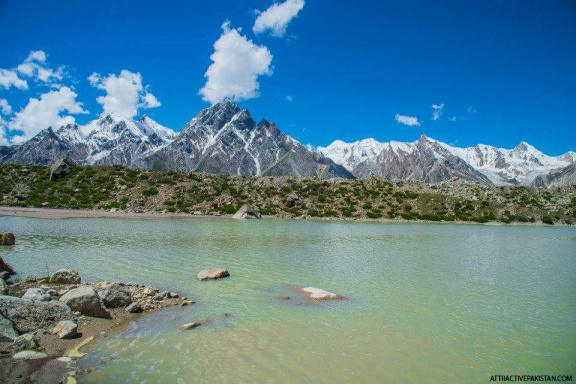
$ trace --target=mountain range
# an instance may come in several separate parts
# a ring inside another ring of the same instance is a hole
[[[418,180],[433,183],[458,178],[483,184],[549,187],[576,184],[576,153],[570,152],[558,157],[547,156],[524,141],[512,149],[503,149],[481,144],[467,148],[455,147],[422,135],[419,140],[409,143],[395,141],[384,143],[371,139],[348,143],[338,140],[326,147],[319,147],[313,152],[291,137],[282,133],[274,123],[264,120],[256,123],[248,111],[240,109],[237,104],[225,100],[201,111],[178,132],[163,126],[146,116],[136,120],[109,114],[83,125],[71,124],[55,129],[48,127],[26,142],[8,147],[0,147],[0,163],[49,164],[64,157],[77,164],[102,165],[121,165],[146,169],[189,171],[223,174],[265,176],[288,176],[328,178],[362,178],[377,176],[392,180]]]

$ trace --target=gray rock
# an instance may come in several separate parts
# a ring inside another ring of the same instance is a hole
[[[10,233],[0,233],[0,245],[14,245],[15,243],[15,238],[14,234]]]
[[[12,357],[15,359],[24,359],[28,360],[33,359],[38,359],[47,357],[47,354],[39,352],[33,351],[22,351],[17,353]]]
[[[50,296],[44,289],[40,288],[29,288],[22,297],[23,299],[27,299],[43,301],[48,301],[50,300]]]
[[[110,283],[104,287],[99,291],[99,295],[103,302],[106,307],[110,308],[125,307],[131,303],[131,297],[129,288],[123,284],[119,283]]]
[[[285,206],[289,208],[297,207],[301,207],[302,203],[302,202],[298,196],[298,195],[294,193],[290,193],[287,197],[286,199]]]
[[[197,279],[202,281],[205,280],[210,280],[222,278],[227,277],[231,276],[230,275],[229,271],[225,269],[217,269],[213,270],[203,270],[198,273],[197,278]]]
[[[52,274],[50,278],[50,283],[61,284],[78,284],[82,281],[77,271],[69,269],[61,269]]]
[[[51,328],[58,322],[62,320],[74,320],[73,314],[69,307],[64,303],[56,301],[42,302],[38,301],[7,296],[0,296],[0,314],[7,319],[12,321],[17,331],[21,333],[26,333],[45,328]]]
[[[232,217],[232,218],[239,219],[259,219],[262,217],[261,216],[257,209],[247,204],[244,204]]]
[[[9,320],[4,317],[5,316],[0,315],[0,342],[5,341],[12,341],[16,339],[19,335],[19,334],[14,327],[14,324]]]
[[[7,294],[8,290],[8,286],[4,280],[2,279],[0,279],[0,295],[4,295]]]
[[[12,266],[3,260],[1,256],[0,258],[0,272],[6,272],[10,275],[12,275],[16,274],[16,273]],[[3,277],[3,279],[7,279],[5,278]]]
[[[77,334],[78,324],[73,321],[67,320],[65,321],[60,321],[51,331],[52,334],[57,334],[60,339],[69,339],[74,338]]]
[[[131,313],[138,313],[142,312],[142,307],[139,303],[133,302],[135,303],[132,303],[125,308],[125,311]]]
[[[50,179],[50,180],[55,181],[63,178],[71,172],[71,169],[69,164],[67,160],[65,159],[59,159],[51,166]]]
[[[14,340],[13,345],[14,350],[20,351],[23,350],[30,350],[35,349],[39,347],[37,340],[34,334],[30,333],[28,333],[23,335],[19,336]]]
[[[0,279],[4,281],[8,281],[10,278],[10,273],[6,271],[1,271],[0,274]]]
[[[74,311],[78,311],[87,316],[110,319],[111,317],[110,313],[105,309],[95,289],[91,286],[84,286],[70,290],[59,299],[65,303]]]

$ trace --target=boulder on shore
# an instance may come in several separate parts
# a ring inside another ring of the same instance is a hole
[[[302,288],[301,290],[306,293],[309,294],[310,299],[321,300],[339,300],[344,298],[344,297],[328,291],[321,289],[312,287],[308,287],[306,288]]]
[[[26,359],[24,360],[39,359],[44,358],[48,356],[47,354],[41,352],[31,351],[27,351],[22,351],[17,353],[12,357],[15,359]]]
[[[74,320],[74,316],[70,308],[64,303],[56,301],[43,302],[34,300],[25,299],[9,296],[0,296],[0,315],[13,322],[15,329],[21,333],[26,333],[38,330],[52,327],[61,320]]]
[[[88,285],[70,290],[60,298],[60,301],[66,303],[73,311],[77,311],[87,316],[110,319],[111,315],[104,307],[95,289],[91,286]]]
[[[51,331],[52,334],[57,334],[60,339],[69,339],[74,338],[77,334],[77,330],[78,326],[75,321],[65,320],[67,321],[60,321]]]
[[[129,288],[125,285],[120,283],[110,283],[102,288],[98,293],[103,302],[106,307],[110,308],[125,307],[131,304],[131,297]]]
[[[244,204],[232,217],[232,218],[239,219],[261,219],[261,215],[257,209],[247,204]]]
[[[4,295],[7,294],[8,290],[8,286],[4,280],[5,279],[0,279],[0,295]],[[6,272],[1,272],[4,273]]]
[[[2,233],[4,232],[0,233],[0,245],[14,245],[15,243],[15,238],[14,234],[10,233]]]
[[[55,284],[78,284],[82,281],[77,271],[70,269],[61,269],[52,274],[50,278],[50,283]]]
[[[51,166],[50,179],[51,181],[55,181],[63,178],[71,172],[71,168],[67,159],[59,159]]]
[[[13,345],[14,350],[31,350],[35,349],[39,347],[39,345],[35,336],[33,333],[28,333],[23,335],[19,336],[14,340]]]
[[[14,341],[19,335],[19,334],[14,327],[14,326],[13,322],[5,318],[4,316],[0,315],[0,342],[5,341]]]
[[[23,299],[27,299],[43,301],[48,301],[52,298],[50,296],[44,289],[40,288],[29,288],[24,294],[22,297]]]
[[[286,199],[285,206],[289,208],[297,207],[301,207],[302,206],[302,202],[298,195],[294,193],[291,193],[287,195]]]
[[[203,270],[198,273],[197,278],[197,279],[201,281],[206,280],[212,280],[227,277],[231,276],[230,275],[229,271],[225,269],[216,269],[214,270]]]

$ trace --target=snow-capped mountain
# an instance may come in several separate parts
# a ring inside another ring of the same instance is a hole
[[[138,159],[156,151],[172,142],[178,135],[170,129],[162,126],[151,119],[145,116],[138,120],[127,119],[120,116],[110,114],[83,125],[71,124],[61,127],[55,131],[50,127],[42,131],[30,140],[20,145],[13,146],[10,151],[3,156],[0,162],[6,163],[43,164],[48,164],[59,158],[66,157],[77,164],[109,165],[118,164],[130,166]]]
[[[175,141],[138,162],[136,166],[147,168],[158,166],[164,169],[191,170],[213,173],[244,175],[286,175],[328,178],[340,177],[345,178],[354,178],[347,170],[321,155],[312,153],[297,141],[281,132],[274,123],[263,120],[257,124],[247,110],[240,109],[235,103],[228,101],[215,104],[209,108],[203,110],[195,117],[187,123]]]
[[[537,185],[536,179],[540,176],[556,173],[576,162],[576,155],[573,151],[557,157],[547,156],[529,144],[523,142],[513,149],[504,149],[482,144],[467,148],[459,148],[422,136],[419,140],[411,143],[395,142],[383,143],[370,139],[352,143],[345,143],[338,140],[326,147],[318,147],[317,151],[345,167],[358,177],[377,175],[393,179],[411,179],[427,181],[444,180],[451,174],[469,180],[484,183],[490,183],[498,185]],[[541,178],[539,187],[543,183]]]

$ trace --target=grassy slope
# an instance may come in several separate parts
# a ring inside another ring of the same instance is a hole
[[[290,177],[248,177],[187,173],[146,171],[120,167],[72,166],[72,172],[64,179],[53,182],[49,180],[49,167],[39,166],[1,165],[0,170],[0,205],[81,209],[107,209],[115,208],[132,212],[160,211],[211,214],[232,214],[244,203],[255,205],[264,215],[280,217],[321,217],[373,219],[398,218],[409,220],[498,222],[538,222],[571,224],[576,221],[576,187],[547,190],[522,187],[503,187],[483,186],[467,182],[455,181],[433,185],[417,182],[392,182],[377,178],[351,181],[347,180],[328,181]],[[286,196],[293,191],[302,201],[301,207],[289,208],[285,206]]]

